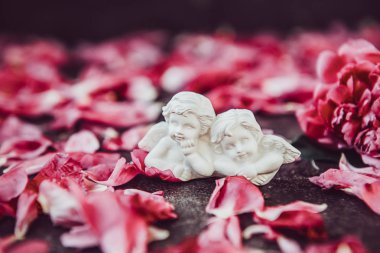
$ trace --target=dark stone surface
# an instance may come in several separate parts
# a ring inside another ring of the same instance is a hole
[[[370,210],[361,200],[337,190],[323,190],[309,182],[307,178],[311,176],[317,175],[331,167],[336,167],[338,159],[340,154],[318,146],[305,137],[298,137],[302,134],[293,116],[273,116],[257,115],[258,120],[263,127],[274,129],[276,133],[290,139],[295,140],[294,145],[301,150],[304,155],[301,160],[292,164],[284,165],[274,179],[267,185],[260,188],[265,198],[266,205],[275,205],[288,203],[297,200],[302,200],[314,203],[325,203],[329,206],[326,211],[322,213],[327,230],[330,239],[337,239],[348,234],[357,235],[372,252],[379,252],[380,244],[378,237],[380,229],[380,217]],[[179,243],[186,237],[195,236],[203,229],[210,215],[206,214],[205,209],[211,194],[215,186],[214,178],[196,180],[184,183],[168,183],[156,179],[139,176],[120,188],[135,188],[151,192],[163,190],[168,201],[174,204],[179,217],[177,220],[161,222],[155,225],[170,230],[170,239],[150,244],[150,249],[156,249]],[[41,215],[31,226],[26,238],[39,238],[47,240],[51,247],[51,252],[58,253],[79,252],[92,253],[101,252],[96,248],[81,250],[63,248],[59,241],[59,237],[66,229],[52,225],[48,216]],[[263,249],[267,252],[279,252],[277,246],[272,242],[267,241],[260,237],[256,237],[244,242],[247,246]],[[0,222],[0,237],[12,233],[15,220],[3,218]],[[241,224],[243,228],[253,223],[251,214],[240,215]],[[348,158],[358,159],[352,153],[348,152]],[[294,237],[302,243],[306,243],[305,239]],[[313,159],[318,167],[312,165]]]

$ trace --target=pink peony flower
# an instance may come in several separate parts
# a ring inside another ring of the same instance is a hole
[[[320,143],[329,145],[338,148],[345,147],[354,148],[361,154],[376,159],[380,159],[380,141],[379,136],[380,116],[380,51],[375,48],[372,44],[364,40],[351,40],[340,47],[337,53],[328,51],[321,53],[317,63],[317,72],[319,79],[322,83],[314,90],[313,98],[311,102],[303,108],[297,111],[297,117],[301,127],[306,134]],[[379,161],[376,167],[380,167]]]

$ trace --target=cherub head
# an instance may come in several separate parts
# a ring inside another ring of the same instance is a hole
[[[258,145],[263,135],[260,127],[251,111],[243,109],[232,109],[218,115],[211,129],[211,142],[215,144],[216,152],[225,154],[235,161],[238,162],[244,162],[253,158],[256,153],[257,153]]]
[[[163,107],[163,115],[169,127],[169,134],[171,138],[177,142],[182,142],[180,141],[199,139],[200,137],[208,132],[215,118],[215,112],[209,99],[202,95],[192,92],[179,92],[169,101],[167,105]]]

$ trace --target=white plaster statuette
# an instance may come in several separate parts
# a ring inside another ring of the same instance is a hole
[[[292,162],[300,156],[300,152],[281,137],[273,135],[264,135],[252,112],[244,109],[232,109],[220,114],[216,117],[211,102],[205,96],[191,92],[178,92],[163,108],[163,114],[165,121],[158,123],[152,127],[138,144],[139,148],[149,152],[144,161],[146,166],[156,168],[160,170],[171,170],[174,176],[184,181],[199,178],[213,176],[231,176],[240,175],[245,177],[255,184],[260,185],[266,184],[275,176],[282,164]]]
[[[300,152],[282,138],[274,135],[264,135],[252,112],[244,109],[232,109],[218,115],[211,129],[211,140],[214,145],[215,150],[214,165],[216,173],[222,176],[229,176],[240,175],[245,177],[253,183],[257,185],[263,185],[268,183],[276,174],[282,164],[292,162],[300,156]]]
[[[160,170],[171,170],[176,177],[184,181],[196,178],[210,176],[214,173],[213,160],[213,153],[209,139],[209,130],[215,118],[215,112],[209,99],[202,95],[191,92],[179,92],[162,108],[165,122],[161,122],[152,127],[144,137],[138,144],[138,147],[149,152],[144,162],[146,166],[155,167]]]

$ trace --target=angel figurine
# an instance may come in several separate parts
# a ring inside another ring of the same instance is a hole
[[[179,92],[162,108],[165,121],[157,124],[152,127],[138,144],[139,148],[149,152],[144,161],[146,166],[150,167],[154,167],[160,170],[171,170],[174,176],[184,181],[196,178],[210,176],[214,173],[213,162],[213,151],[210,145],[209,135],[209,131],[216,116],[210,100],[204,96],[193,92]]]
[[[240,175],[244,176],[253,183],[257,185],[265,185],[274,177],[282,164],[292,162],[300,156],[300,151],[295,148],[282,138],[274,135],[264,135],[252,112],[244,109],[232,109],[218,115],[211,129],[211,140],[214,145],[216,155],[214,161],[215,173],[224,176]]]

